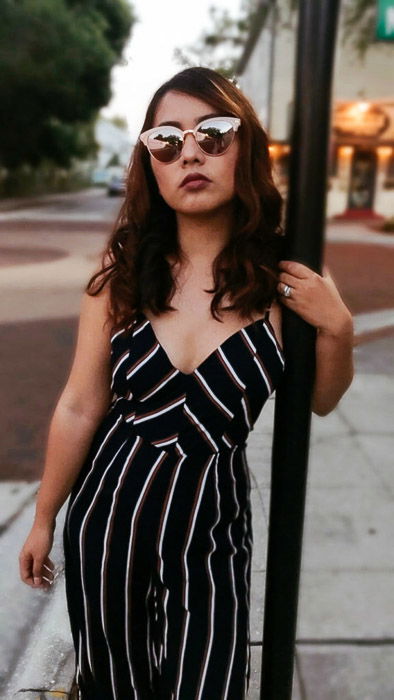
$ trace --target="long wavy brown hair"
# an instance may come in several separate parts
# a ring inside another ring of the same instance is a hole
[[[224,116],[233,116],[241,118],[241,127],[237,133],[239,140],[239,153],[235,175],[234,218],[231,237],[212,263],[213,288],[205,291],[213,294],[210,307],[213,317],[220,321],[217,315],[218,310],[238,310],[241,316],[249,317],[255,310],[263,312],[276,296],[277,267],[282,241],[281,218],[282,198],[273,182],[267,136],[250,102],[235,84],[215,71],[204,67],[193,67],[180,71],[157,90],[148,107],[141,132],[152,127],[159,102],[168,91],[177,91],[203,100]],[[102,254],[101,269],[90,278],[85,291],[96,296],[109,281],[112,330],[130,328],[139,311],[148,307],[154,315],[174,309],[169,303],[176,289],[167,255],[177,262],[183,260],[177,236],[176,212],[161,197],[150,163],[150,154],[139,139],[131,158],[127,173],[125,197],[107,244]],[[220,303],[225,295],[231,300],[231,305],[221,307]]]

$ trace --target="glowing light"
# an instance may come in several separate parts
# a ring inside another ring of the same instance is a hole
[[[354,148],[351,146],[341,146],[339,149],[339,153],[341,157],[349,157],[353,154]]]
[[[393,151],[392,147],[386,146],[381,146],[376,148],[377,153],[380,158],[386,158],[390,157]]]
[[[370,106],[368,102],[363,101],[356,103],[356,105],[357,109],[361,112],[367,112]]]

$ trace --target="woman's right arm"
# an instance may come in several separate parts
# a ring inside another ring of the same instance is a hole
[[[109,316],[109,292],[106,286],[97,296],[91,296],[85,293],[82,298],[76,348],[69,377],[61,394],[50,422],[44,468],[36,502],[36,508],[33,526],[19,557],[21,578],[26,583],[33,586],[33,577],[45,574],[42,570],[42,565],[46,563],[52,564],[48,557],[49,552],[56,523],[56,515],[67,498],[78,475],[90,447],[95,430],[109,408],[112,394],[110,387],[111,379],[110,354],[110,323],[104,325]]]

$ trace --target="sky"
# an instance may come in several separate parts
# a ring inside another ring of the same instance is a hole
[[[206,28],[210,28],[209,15],[209,8],[214,5],[219,8],[227,8],[232,17],[240,14],[241,0],[194,0],[190,2],[183,0],[134,0],[132,4],[139,21],[134,24],[130,40],[124,50],[122,64],[115,67],[112,74],[112,101],[100,112],[105,116],[121,116],[127,119],[131,140],[135,142],[141,129],[146,109],[153,94],[162,83],[184,67],[175,61],[173,54],[175,47],[186,48],[194,44]]]

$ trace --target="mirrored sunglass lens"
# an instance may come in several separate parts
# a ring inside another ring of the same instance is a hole
[[[207,154],[216,155],[223,153],[231,144],[234,136],[234,131],[231,123],[229,122],[218,120],[214,120],[201,125],[197,133],[197,139],[200,146]]]
[[[158,160],[162,162],[170,162],[176,158],[180,152],[182,148],[183,141],[181,136],[170,129],[166,128],[156,132],[148,137],[148,147],[151,154]]]

